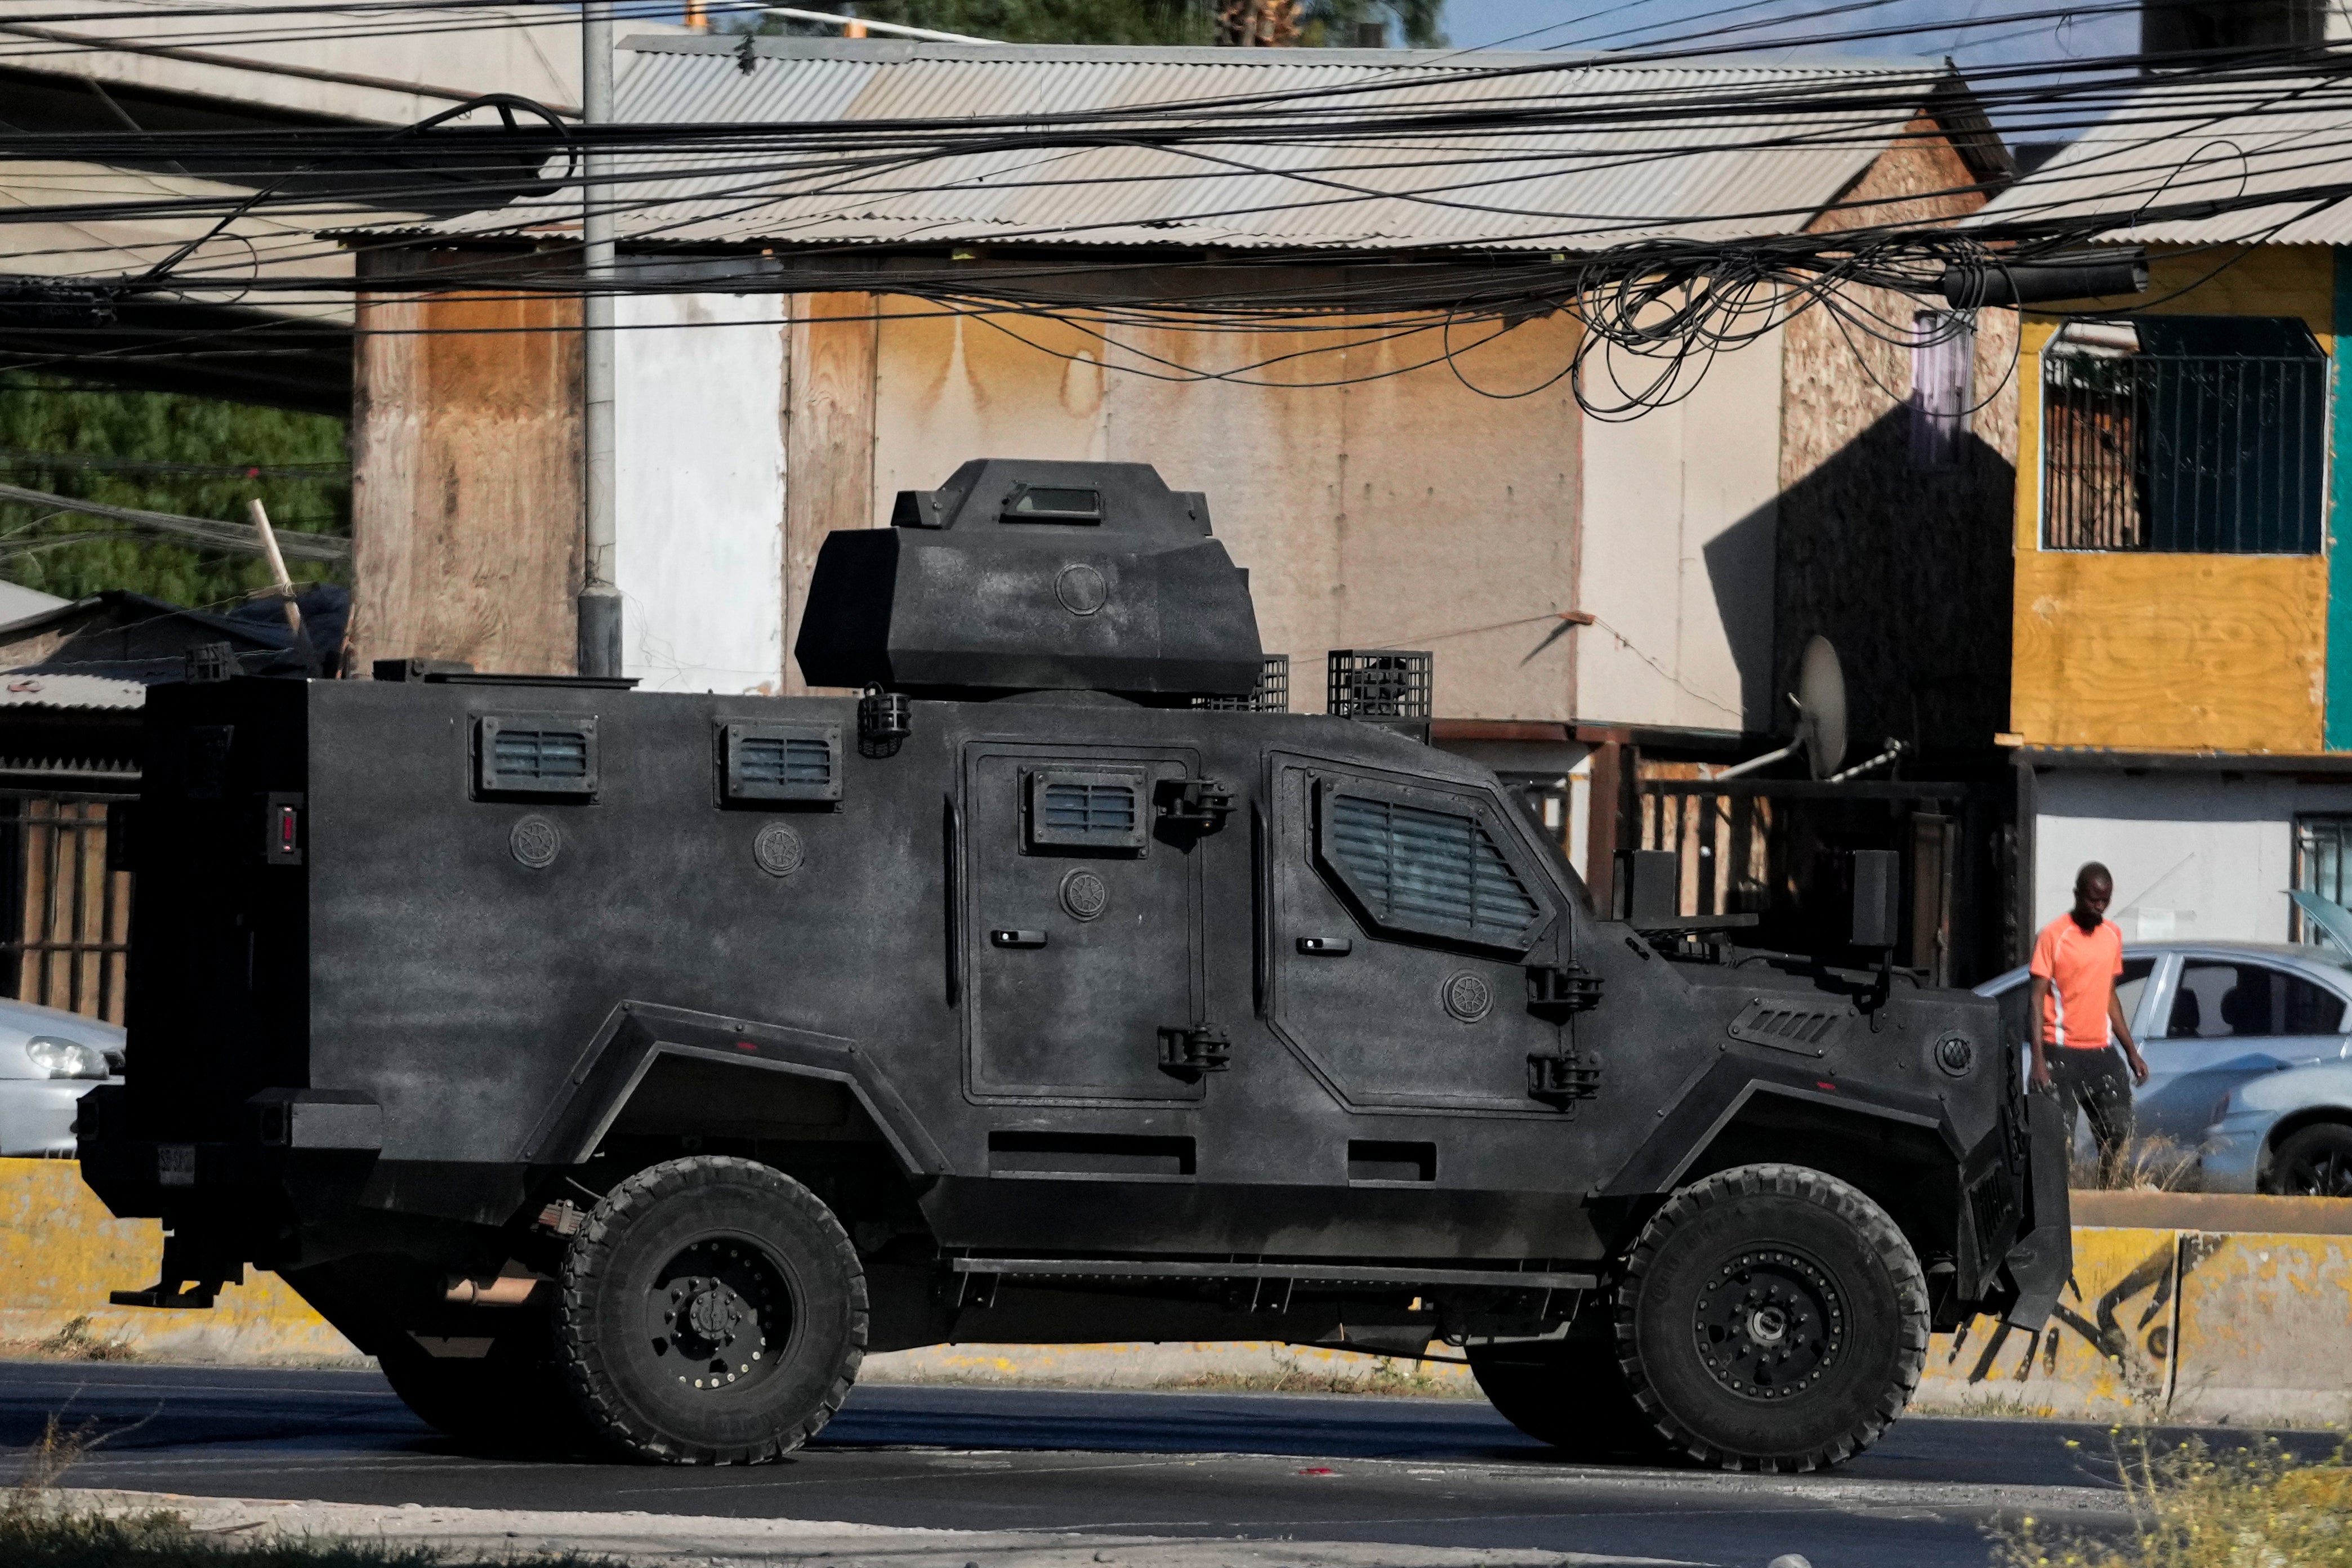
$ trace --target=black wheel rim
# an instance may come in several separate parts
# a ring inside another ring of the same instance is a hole
[[[1788,1248],[1743,1249],[1713,1270],[1700,1292],[1694,1315],[1695,1343],[1701,1360],[1720,1386],[1744,1398],[1768,1403],[1793,1397],[1814,1385],[1834,1365],[1843,1348],[1846,1315],[1840,1291],[1827,1270],[1811,1259]]]
[[[646,1292],[646,1334],[656,1375],[685,1397],[721,1397],[752,1389],[774,1375],[793,1327],[793,1298],[786,1273],[766,1249],[744,1236],[703,1237],[681,1249],[655,1275]]]
[[[2342,1148],[2326,1148],[2291,1163],[2284,1186],[2289,1196],[2352,1197],[2352,1152]]]

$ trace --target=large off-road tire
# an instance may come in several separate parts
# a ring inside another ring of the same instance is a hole
[[[544,1281],[521,1305],[487,1306],[454,1303],[445,1300],[446,1274],[408,1260],[364,1257],[289,1273],[288,1281],[361,1349],[375,1357],[381,1372],[414,1414],[467,1449],[513,1454],[568,1454],[595,1448],[601,1442],[582,1416],[555,1355],[552,1336],[554,1283]],[[426,1343],[453,1354],[435,1354]]]
[[[590,1451],[599,1446],[598,1435],[583,1418],[570,1386],[549,1351],[545,1333],[533,1333],[527,1343],[498,1343],[487,1357],[433,1356],[404,1334],[379,1346],[378,1367],[412,1413],[467,1448],[490,1453],[555,1456]],[[510,1309],[503,1316],[513,1321],[520,1312]]]
[[[1612,1336],[1592,1339],[1471,1347],[1467,1353],[1474,1375],[1497,1412],[1526,1434],[1559,1450],[1563,1456],[1580,1459],[1656,1462],[1669,1452],[1630,1393]]]
[[[2263,1182],[2265,1190],[2283,1195],[2352,1198],[2352,1127],[2337,1123],[2322,1123],[2302,1128],[2282,1140],[2275,1149]]]
[[[1922,1268],[1900,1229],[1876,1203],[1848,1184],[1802,1166],[1773,1164],[1741,1166],[1704,1178],[1676,1193],[1645,1227],[1629,1257],[1617,1298],[1618,1357],[1632,1396],[1661,1437],[1696,1461],[1727,1469],[1800,1473],[1840,1462],[1870,1446],[1904,1410],[1919,1379],[1928,1343],[1929,1311]]]
[[[590,1213],[566,1252],[559,1283],[556,1344],[576,1397],[606,1440],[635,1458],[679,1464],[758,1463],[773,1459],[803,1444],[831,1418],[853,1384],[868,1336],[867,1291],[856,1249],[829,1209],[801,1184],[769,1166],[734,1157],[696,1156],[655,1166],[623,1181]]]

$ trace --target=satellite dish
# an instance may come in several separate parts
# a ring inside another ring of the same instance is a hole
[[[1810,639],[1803,653],[1797,690],[1792,698],[1799,712],[1795,744],[1803,750],[1811,778],[1823,780],[1838,771],[1845,755],[1847,741],[1847,703],[1841,663],[1833,645],[1818,634]]]
[[[1832,643],[1817,634],[1809,641],[1802,656],[1797,690],[1790,697],[1798,713],[1795,736],[1789,745],[1705,777],[1724,779],[1744,776],[1802,751],[1811,778],[1822,781],[1836,774],[1844,757],[1847,741],[1846,692],[1840,660]]]

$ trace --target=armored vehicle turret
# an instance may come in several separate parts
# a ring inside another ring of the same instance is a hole
[[[1212,534],[1206,507],[1139,465],[987,462],[899,499],[890,526],[827,541],[796,654],[809,679],[861,693],[783,698],[634,693],[622,683],[390,664],[373,681],[199,681],[152,692],[134,831],[129,1081],[83,1101],[82,1170],[115,1213],[164,1221],[162,1279],[119,1300],[199,1307],[250,1266],[277,1270],[368,1354],[420,1416],[471,1441],[574,1445],[672,1462],[756,1462],[800,1444],[838,1407],[867,1352],[953,1341],[1269,1340],[1465,1357],[1503,1413],[1549,1442],[1789,1470],[1836,1462],[1871,1442],[1905,1406],[1933,1331],[1986,1312],[2038,1327],[2068,1269],[2063,1157],[2051,1105],[2027,1100],[1992,1004],[1891,968],[1738,948],[1724,926],[1678,916],[1638,856],[1606,907],[1486,768],[1424,745],[1412,725],[1248,709],[1262,656],[1245,578]],[[1892,878],[1859,874],[1857,940],[1876,947]]]

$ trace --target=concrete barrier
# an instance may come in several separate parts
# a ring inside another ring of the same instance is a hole
[[[1958,1334],[1935,1336],[1916,1407],[1926,1410],[2237,1423],[2341,1424],[2352,1416],[2352,1201],[2129,1193],[2076,1195],[2075,1274],[2048,1327],[2031,1334],[1981,1320]],[[354,1348],[273,1275],[226,1289],[210,1312],[110,1308],[109,1291],[151,1282],[161,1253],[156,1222],[115,1220],[82,1185],[73,1162],[0,1160],[0,1337],[22,1351],[82,1319],[84,1342],[121,1341],[137,1352],[171,1359],[291,1364],[362,1361]],[[1261,1342],[1200,1343],[937,1346],[871,1356],[863,1375],[872,1381],[1146,1387],[1186,1384],[1304,1388],[1351,1385],[1385,1391],[1469,1394],[1475,1387],[1465,1367]]]
[[[211,1311],[170,1311],[108,1306],[109,1292],[153,1283],[161,1256],[162,1232],[156,1220],[117,1220],[82,1183],[73,1161],[0,1159],[0,1338],[18,1349],[56,1337],[79,1320],[83,1344],[123,1343],[139,1353],[178,1360],[300,1364],[325,1362],[362,1363],[356,1349],[275,1275],[249,1272],[246,1285],[226,1287]]]
[[[2352,1418],[2352,1201],[2127,1191],[2074,1195],[2075,1271],[2049,1324],[2035,1335],[1981,1322],[1960,1334],[1936,1337],[1917,1403],[1918,1408],[2233,1424],[2343,1425]]]

